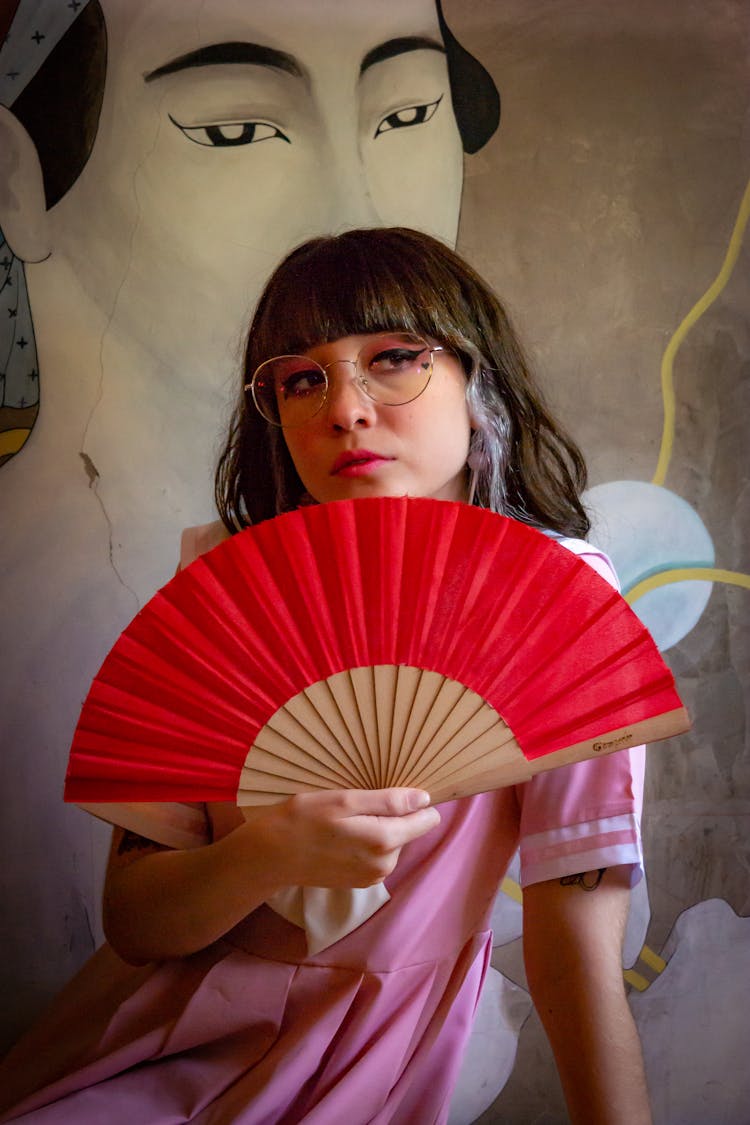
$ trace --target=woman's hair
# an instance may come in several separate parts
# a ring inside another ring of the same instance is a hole
[[[429,235],[402,228],[375,228],[310,240],[290,253],[271,276],[258,303],[248,335],[242,383],[248,383],[259,364],[275,355],[304,352],[311,347],[348,336],[397,329],[435,339],[459,357],[468,378],[467,397],[473,431],[468,462],[476,478],[475,502],[526,523],[573,536],[586,536],[590,524],[579,498],[587,478],[582,452],[550,414],[502,305],[491,289],[459,255]],[[268,424],[256,410],[249,392],[243,392],[232,419],[228,438],[218,465],[215,484],[216,503],[224,524],[232,531],[294,508],[305,500],[305,489],[292,463],[281,429]]]

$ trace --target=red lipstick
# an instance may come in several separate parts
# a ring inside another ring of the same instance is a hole
[[[331,475],[350,476],[365,475],[378,465],[393,460],[393,458],[387,457],[372,451],[364,449],[355,449],[342,452],[335,460],[331,470]]]

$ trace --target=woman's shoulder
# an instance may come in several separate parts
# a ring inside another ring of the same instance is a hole
[[[184,569],[200,556],[230,537],[230,533],[221,520],[216,520],[209,523],[186,528],[182,531],[180,554],[180,569]]]

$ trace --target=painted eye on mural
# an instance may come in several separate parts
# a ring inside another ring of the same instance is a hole
[[[203,126],[189,127],[182,125],[170,116],[170,120],[193,143],[209,147],[229,147],[254,144],[267,140],[278,139],[290,143],[289,139],[279,128],[264,122],[244,122],[211,124]]]
[[[433,117],[442,99],[442,95],[438,99],[430,103],[405,107],[386,116],[379,124],[374,135],[376,137],[388,131],[412,127],[426,123]]]

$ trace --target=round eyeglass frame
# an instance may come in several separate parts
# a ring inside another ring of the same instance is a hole
[[[354,359],[336,359],[324,365],[308,356],[295,353],[286,353],[269,358],[257,366],[250,382],[244,385],[245,392],[251,391],[255,407],[263,420],[280,429],[296,429],[308,424],[320,413],[328,399],[330,384],[328,369],[338,363],[352,364],[354,368],[354,379],[362,393],[369,399],[381,406],[400,406],[409,404],[421,396],[427,388],[431,380],[434,368],[434,354],[448,350],[443,345],[431,344],[423,336],[405,331],[396,330],[389,332],[373,333],[369,341],[364,343]],[[360,356],[371,344],[373,337],[391,338],[399,335],[409,337],[416,343],[421,342],[430,357],[430,369],[424,384],[415,394],[399,402],[384,402],[370,393],[367,387],[367,380],[360,367]],[[301,422],[289,424],[269,417],[261,407],[256,390],[256,381],[260,372],[269,365],[281,359],[304,359],[320,370],[325,382],[319,404],[313,412]]]

